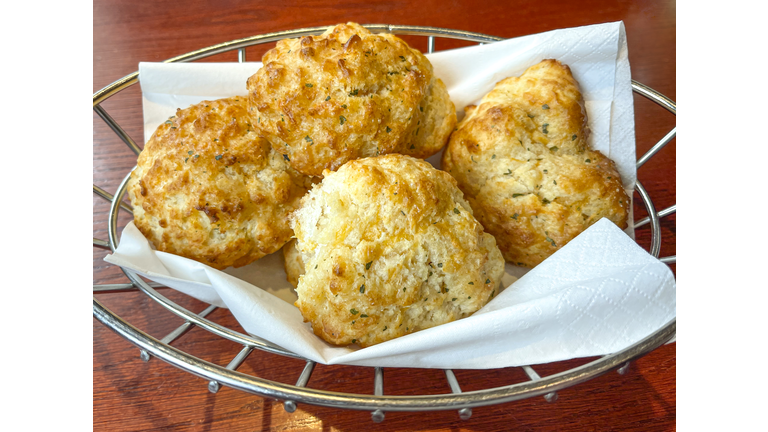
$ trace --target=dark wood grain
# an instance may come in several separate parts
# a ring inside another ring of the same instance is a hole
[[[301,405],[293,415],[284,411],[281,403],[224,387],[216,395],[208,391],[207,382],[156,359],[142,362],[137,348],[94,319],[93,330],[93,429],[108,431],[183,430],[362,430],[375,428],[387,430],[674,430],[676,417],[676,344],[664,346],[633,363],[627,376],[613,372],[560,392],[558,402],[548,403],[541,397],[474,409],[472,418],[462,422],[456,412],[387,413],[384,424],[374,425],[369,413]],[[93,91],[137,70],[139,61],[158,61],[218,43],[272,31],[345,22],[407,24],[454,28],[511,38],[561,28],[622,20],[626,26],[633,79],[676,99],[675,1],[647,2],[597,0],[533,2],[513,1],[457,2],[428,0],[413,4],[403,1],[302,2],[170,1],[139,2],[123,0],[96,0],[93,4]],[[94,113],[93,142],[93,182],[112,194],[135,162],[135,156]],[[142,293],[96,294],[106,306],[152,336],[161,338],[182,323]],[[674,140],[637,173],[660,210],[676,203],[676,149]],[[309,383],[311,387],[337,391],[373,393],[373,369],[318,365]],[[675,125],[675,117],[641,97],[635,95],[637,154],[643,154]],[[436,394],[450,392],[442,372],[385,369],[386,394]],[[239,346],[195,328],[173,344],[205,360],[225,365],[239,352]],[[259,352],[250,355],[238,370],[278,382],[294,383],[304,362]],[[140,88],[135,86],[107,100],[103,106],[137,142],[141,142],[142,130]],[[527,380],[519,368],[493,371],[465,370],[455,372],[464,390],[479,389]],[[93,249],[94,283],[127,282],[120,270],[103,262],[105,251]],[[676,255],[676,217],[662,219],[662,256]],[[94,237],[105,239],[108,202],[93,196]],[[162,292],[189,310],[202,311],[207,305],[167,289]],[[582,359],[536,367],[541,375],[550,375],[584,363]],[[227,310],[216,310],[208,318],[236,329],[238,325]],[[462,42],[437,39],[437,50],[467,45]],[[248,60],[258,60],[268,46],[248,48]],[[637,241],[646,247],[651,243],[648,229],[637,231]],[[229,52],[205,61],[235,61],[237,55]],[[409,38],[416,48],[427,50],[424,38]],[[645,216],[645,210],[635,204],[636,219]],[[121,226],[130,219],[122,215]]]

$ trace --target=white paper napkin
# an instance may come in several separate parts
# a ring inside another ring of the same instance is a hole
[[[478,313],[468,318],[363,349],[332,347],[315,336],[292,303],[297,297],[285,278],[280,252],[245,267],[221,272],[196,262],[154,250],[131,222],[123,232],[119,249],[105,260],[127,268],[209,303],[229,308],[245,330],[317,362],[394,367],[493,368],[533,364],[615,352],[643,338],[676,316],[675,281],[668,267],[646,253],[612,223],[603,219],[515,283],[516,278],[526,271],[507,264],[501,287],[510,286]],[[615,160],[630,195],[636,179],[632,94],[623,23],[613,23],[555,31],[492,44],[430,54],[436,75],[444,81],[458,110],[481,99],[499,79],[521,74],[526,68],[546,58],[555,58],[569,65],[580,84],[585,98],[592,135],[590,144]],[[141,63],[140,77],[144,101],[145,139],[178,108],[204,100],[246,94],[245,82],[261,65],[257,63],[193,63],[187,64]],[[429,160],[439,167],[439,156]]]
[[[245,330],[314,361],[329,364],[347,364],[390,367],[462,368],[481,369],[536,364],[578,357],[601,355],[617,351],[648,335],[676,316],[676,284],[669,268],[646,252],[610,221],[604,218],[499,294],[481,310],[467,318],[362,349],[332,347],[316,337],[297,309],[289,303],[245,281],[197,262],[154,250],[131,222],[125,229],[117,251],[106,258],[108,262],[132,269],[148,278],[210,303],[227,306]],[[284,271],[275,271],[274,276],[285,278]]]

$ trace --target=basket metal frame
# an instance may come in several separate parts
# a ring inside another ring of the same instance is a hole
[[[215,393],[223,385],[257,395],[282,400],[287,411],[294,412],[297,402],[338,408],[371,411],[374,422],[383,421],[385,411],[420,411],[457,410],[462,420],[471,417],[471,408],[519,400],[542,395],[551,403],[557,399],[557,391],[587,381],[614,369],[623,374],[630,362],[671,340],[676,335],[676,318],[670,321],[654,333],[625,349],[563,372],[542,378],[529,366],[521,367],[531,381],[463,393],[451,369],[444,371],[452,393],[436,395],[389,396],[383,394],[383,368],[374,367],[374,395],[324,391],[305,387],[316,364],[308,359],[296,386],[263,379],[236,371],[237,367],[255,350],[301,359],[299,355],[260,338],[235,331],[204,318],[217,307],[211,306],[199,313],[192,312],[171,301],[156,290],[161,285],[146,282],[130,270],[122,269],[131,284],[94,285],[94,293],[121,292],[138,289],[171,312],[185,320],[184,324],[160,340],[143,332],[108,309],[93,297],[93,313],[95,318],[139,348],[143,360],[147,361],[153,356],[190,373],[209,380],[209,390]],[[171,346],[172,342],[195,326],[242,345],[242,349],[226,367],[211,363]],[[238,62],[246,61],[245,47],[310,35],[322,34],[328,27],[313,27],[259,35],[218,44],[169,59],[164,62],[188,62],[238,49]],[[500,41],[504,38],[463,31],[431,27],[373,24],[364,26],[374,33],[427,36],[429,53],[434,51],[436,37],[458,39],[482,44]],[[142,150],[100,104],[113,95],[137,83],[139,79],[138,72],[133,72],[93,94],[93,109],[137,156]],[[111,203],[108,224],[108,241],[94,238],[94,247],[114,251],[118,244],[117,226],[119,210],[132,213],[132,207],[123,201],[130,171],[113,195],[94,185],[94,193]],[[676,204],[658,212],[645,189],[638,180],[635,191],[645,206],[649,216],[635,223],[635,228],[649,224],[651,231],[650,253],[658,258],[661,244],[660,219],[676,212]],[[632,81],[632,90],[676,115],[676,103],[644,84]],[[676,127],[672,130],[638,160],[637,167],[641,166],[676,136]],[[659,258],[666,263],[676,263],[676,256]]]

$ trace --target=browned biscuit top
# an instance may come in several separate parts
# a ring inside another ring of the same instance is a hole
[[[273,151],[270,144],[257,133],[247,113],[247,102],[243,96],[212,101],[207,101],[182,109],[158,128],[141,153],[128,185],[129,196],[134,207],[134,223],[147,239],[159,250],[194,259],[218,269],[234,266],[239,267],[277,250],[293,236],[287,216],[298,206],[299,200],[311,184],[308,178],[297,173],[288,166],[282,155]]]
[[[263,56],[263,67],[247,81],[252,120],[263,129],[276,150],[285,155],[296,170],[307,175],[320,176],[325,169],[335,170],[347,161],[381,154],[398,153],[425,158],[438,152],[445,144],[456,123],[455,109],[442,82],[434,76],[432,67],[426,57],[399,38],[389,34],[373,34],[353,22],[332,27],[321,35],[281,41]]]

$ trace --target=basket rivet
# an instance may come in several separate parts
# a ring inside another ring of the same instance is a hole
[[[145,350],[141,349],[143,350],[140,350],[140,359],[145,362],[147,362],[149,361],[151,357],[149,353]]]
[[[620,375],[625,375],[627,372],[629,368],[630,364],[630,362],[626,362],[625,364],[620,367],[617,371]]]
[[[470,408],[466,408],[459,410],[459,416],[461,420],[468,420],[472,415],[472,409]]]
[[[292,413],[296,411],[297,407],[296,403],[293,401],[285,401],[283,405],[284,406],[284,410],[289,413]]]
[[[552,403],[558,400],[558,395],[556,392],[552,392],[545,395],[544,398],[547,402]]]
[[[219,391],[220,387],[219,383],[217,381],[213,380],[208,383],[208,390],[212,393],[216,393]]]
[[[371,415],[372,417],[373,422],[378,423],[380,423],[384,421],[385,416],[384,412],[380,410],[375,410],[377,411],[373,411]]]

